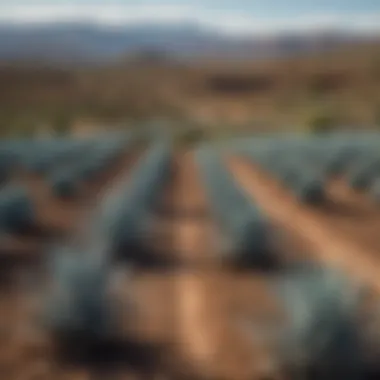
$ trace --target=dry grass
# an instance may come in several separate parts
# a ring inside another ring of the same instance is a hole
[[[180,121],[191,121],[202,122],[208,126],[249,125],[249,128],[266,130],[311,125],[314,119],[327,114],[337,124],[357,126],[368,126],[380,124],[380,46],[366,45],[333,52],[327,54],[270,61],[234,62],[194,62],[190,64],[168,63],[157,64],[124,62],[101,68],[73,69],[42,68],[25,66],[19,67],[4,64],[0,66],[0,125],[5,132],[17,130],[21,132],[45,124],[62,126],[63,118],[67,124],[82,119],[105,122],[143,119],[161,116]]]

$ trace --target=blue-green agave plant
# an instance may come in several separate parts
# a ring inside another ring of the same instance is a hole
[[[278,342],[278,353],[285,365],[296,370],[315,372],[327,379],[343,378],[348,379],[360,379],[365,369],[360,330],[356,320],[361,298],[364,294],[364,289],[353,285],[344,275],[332,269],[319,267],[312,264],[305,264],[291,270],[280,278],[275,285],[276,294],[284,308],[286,315],[286,326]]]

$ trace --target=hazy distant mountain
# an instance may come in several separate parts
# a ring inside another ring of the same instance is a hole
[[[67,63],[78,62],[100,63],[143,51],[161,51],[175,57],[186,58],[205,56],[236,58],[261,58],[289,54],[299,54],[328,49],[369,38],[346,33],[332,32],[317,33],[305,35],[290,34],[267,37],[228,37],[209,30],[202,29],[196,25],[191,24],[171,25],[157,25],[151,24],[109,28],[93,25],[66,23],[67,24],[31,25],[0,25],[0,60],[43,60]]]

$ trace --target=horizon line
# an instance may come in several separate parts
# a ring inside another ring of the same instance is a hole
[[[308,14],[285,17],[262,17],[253,14],[241,12],[227,12],[200,6],[178,5],[80,5],[67,5],[63,4],[49,5],[12,5],[0,4],[0,25],[26,26],[70,23],[94,25],[100,27],[119,28],[136,25],[153,24],[167,26],[182,24],[193,24],[201,28],[232,36],[240,36],[256,34],[267,34],[287,32],[314,32],[330,30],[361,34],[376,34],[380,32],[380,13],[362,13],[358,14],[342,13]]]

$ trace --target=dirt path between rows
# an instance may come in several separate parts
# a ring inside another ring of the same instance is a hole
[[[206,270],[202,268],[203,264],[209,262],[212,251],[210,221],[205,218],[205,200],[192,153],[180,153],[176,157],[175,191],[172,200],[172,211],[174,216],[172,228],[172,247],[181,262],[181,270],[175,275],[176,303],[178,322],[178,331],[181,349],[197,371],[207,376],[211,375],[215,366],[214,362],[218,348],[219,331],[221,327],[218,318],[220,305],[218,304],[219,300],[215,296],[218,285],[218,279],[216,273],[210,269]],[[197,217],[197,212],[201,217]]]
[[[326,187],[329,202],[326,207],[322,207],[319,211],[333,223],[335,227],[344,233],[354,237],[361,245],[377,252],[380,259],[380,240],[378,237],[378,232],[380,229],[380,209],[370,197],[368,194],[357,192],[351,189],[347,183],[343,179],[331,181]]]
[[[177,165],[177,173],[172,202],[173,212],[176,217],[173,219],[172,240],[173,248],[182,262],[181,270],[175,275],[174,284],[176,291],[176,304],[178,323],[178,336],[181,349],[197,374],[202,378],[211,378],[241,380],[261,378],[272,370],[269,363],[267,353],[255,344],[239,324],[239,318],[244,319],[255,313],[262,313],[264,319],[266,297],[265,288],[267,279],[260,275],[237,273],[221,265],[217,243],[218,238],[208,206],[208,202],[192,152],[178,154]]]
[[[299,203],[273,180],[253,165],[245,160],[235,157],[231,157],[226,160],[229,167],[240,184],[261,208],[276,222],[282,225],[285,229],[297,234],[303,238],[309,245],[313,258],[345,270],[356,279],[371,285],[376,292],[380,292],[380,279],[378,275],[380,266],[380,262],[377,258],[377,252],[361,246],[354,238],[336,229],[326,216],[319,212]]]

